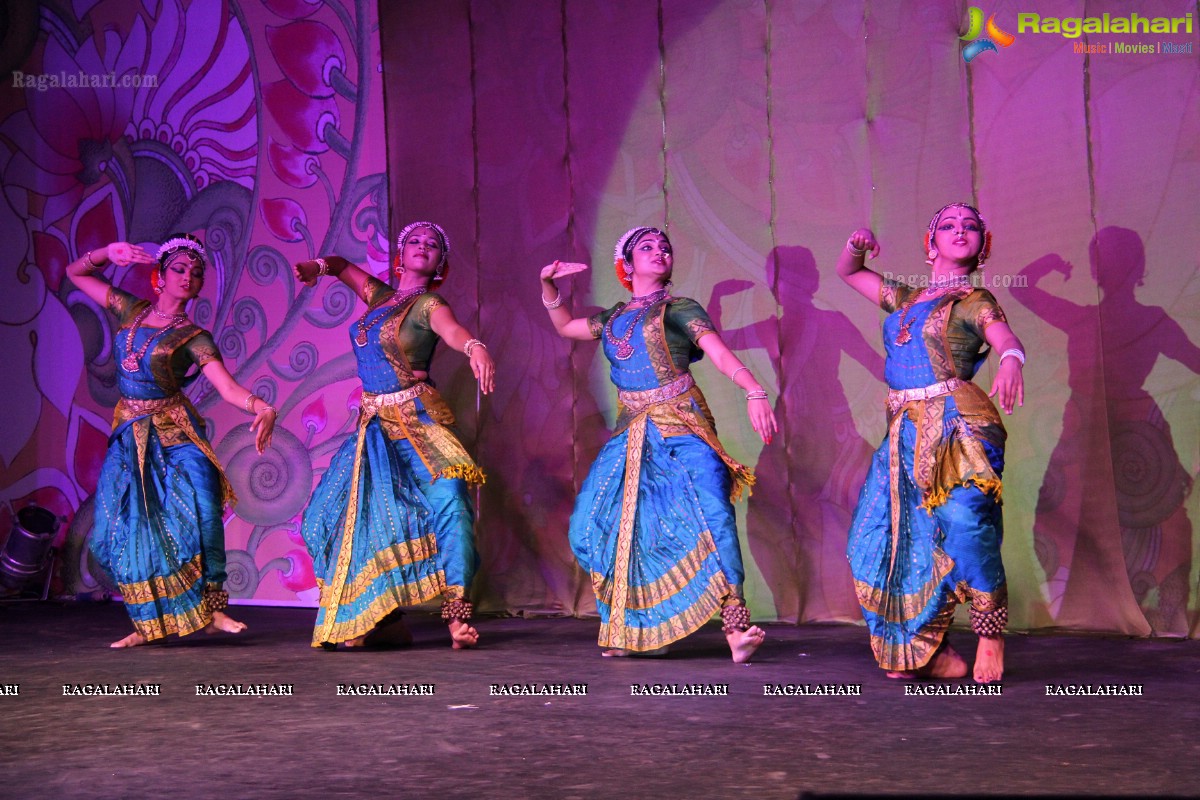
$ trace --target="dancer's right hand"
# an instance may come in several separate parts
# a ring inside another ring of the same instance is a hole
[[[315,259],[298,262],[293,265],[293,272],[297,280],[303,284],[310,287],[315,286],[319,277],[319,266]]]
[[[154,264],[156,259],[140,246],[122,242],[112,242],[106,248],[108,260],[119,266],[126,266],[134,263],[143,264]]]
[[[878,257],[880,250],[880,246],[871,230],[867,228],[860,228],[849,237],[848,244],[859,250],[866,250],[872,259]]]
[[[541,269],[540,276],[542,281],[553,285],[553,281],[557,278],[568,276],[577,273],[585,271],[589,268],[587,264],[575,262],[566,262],[557,260]]]

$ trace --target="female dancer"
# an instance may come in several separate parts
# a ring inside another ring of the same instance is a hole
[[[720,337],[702,307],[693,300],[669,296],[674,251],[665,233],[653,227],[636,227],[620,238],[613,253],[618,278],[633,297],[589,318],[571,318],[553,281],[587,268],[582,264],[556,261],[541,270],[542,300],[558,333],[567,339],[601,339],[620,404],[615,434],[602,449],[580,491],[570,523],[569,539],[579,564],[590,574],[601,618],[599,641],[605,656],[662,653],[666,646],[698,630],[720,609],[734,662],[746,662],[765,638],[763,629],[753,626],[741,592],[744,574],[731,501],[752,485],[754,476],[721,447],[710,411],[688,368],[707,352],[717,368],[747,392],[748,413],[754,429],[768,444],[777,426],[766,392]]]
[[[444,299],[429,289],[442,283],[448,272],[449,243],[442,228],[431,222],[413,222],[400,232],[395,270],[400,282],[396,290],[336,255],[295,264],[296,278],[312,286],[320,276],[331,275],[348,285],[368,306],[349,333],[364,391],[356,433],[336,452],[304,515],[302,530],[322,592],[312,646],[406,643],[411,639],[401,620],[400,608],[444,596],[442,611],[455,649],[474,646],[479,636],[469,622],[473,605],[466,600],[476,563],[473,535],[474,514],[467,483],[482,483],[485,476],[450,429],[454,415],[428,379],[429,364],[439,338],[467,356],[484,394],[493,391],[494,365],[485,345],[463,328]]]
[[[159,249],[152,282],[156,298],[153,302],[137,298],[94,275],[109,261],[119,265],[156,263],[143,248],[119,242],[91,251],[66,269],[76,287],[116,316],[119,326],[113,348],[121,397],[114,413],[114,424],[96,494],[95,524],[90,551],[117,582],[136,631],[111,645],[115,648],[135,647],[171,634],[186,635],[196,631],[240,633],[246,626],[224,613],[227,604],[223,508],[236,500],[204,432],[203,422],[181,389],[202,372],[225,401],[256,416],[251,426],[260,455],[269,444],[277,415],[274,408],[236,382],[225,366],[211,336],[188,319],[187,305],[203,288],[206,260],[203,244],[190,234],[175,234]],[[194,364],[200,372],[186,375]]]
[[[875,657],[890,678],[963,677],[968,665],[944,640],[957,602],[970,602],[972,628],[979,638],[972,677],[982,683],[1001,680],[1003,672],[1003,630],[1007,621],[1007,590],[1001,557],[1002,521],[1000,498],[1006,429],[989,398],[995,396],[1006,413],[1023,404],[1023,349],[991,292],[971,286],[971,273],[983,270],[992,239],[979,212],[970,205],[955,202],[940,209],[929,223],[925,244],[932,271],[928,286],[917,288],[885,278],[864,266],[866,252],[878,256],[879,245],[866,227],[853,232],[837,263],[837,272],[848,284],[889,313],[883,326],[886,361],[888,435],[876,452],[858,502],[848,541],[848,556]],[[971,380],[988,354],[985,345],[1001,353],[991,393],[986,394]]]

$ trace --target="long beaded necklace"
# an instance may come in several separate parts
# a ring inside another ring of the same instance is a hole
[[[915,319],[908,316],[911,310],[918,301],[939,298],[965,288],[971,288],[969,276],[957,276],[946,283],[926,288],[914,293],[904,304],[901,310],[899,330],[894,340],[897,345],[907,344],[912,338],[910,329]]]
[[[635,296],[631,298],[631,302],[610,317],[604,329],[606,337],[615,350],[615,358],[622,361],[631,358],[635,351],[630,341],[635,331],[651,307],[667,297],[668,287],[663,288],[642,296]],[[617,317],[633,303],[642,303],[623,336],[617,337],[614,333],[613,326]]]
[[[134,319],[129,328],[126,343],[127,354],[121,361],[122,368],[129,373],[135,373],[139,370],[141,361],[154,340],[187,321],[186,311],[175,315],[168,315],[160,311],[156,306],[151,305],[146,308]],[[135,351],[134,344],[136,333],[145,319],[152,311],[169,322],[156,332],[149,335],[139,350]]]
[[[381,314],[368,325],[366,321],[368,316],[374,311],[388,304],[400,306],[426,292],[428,288],[422,286],[408,291],[402,294],[398,291],[394,292],[389,298],[382,303],[367,309],[357,323],[358,332],[354,340],[357,347],[365,347],[368,343],[368,331],[374,327],[392,314],[387,313]]]

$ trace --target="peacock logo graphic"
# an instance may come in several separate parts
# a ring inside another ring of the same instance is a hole
[[[972,6],[968,10],[968,31],[960,39],[967,42],[962,51],[962,55],[966,63],[970,63],[973,59],[983,52],[988,51],[998,52],[997,45],[1001,47],[1008,47],[1015,41],[1015,37],[998,27],[994,20],[995,14],[989,15],[985,26],[983,13],[980,8]],[[985,31],[987,36],[981,36]]]

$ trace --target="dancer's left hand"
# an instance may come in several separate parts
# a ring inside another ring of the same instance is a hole
[[[272,437],[277,415],[276,411],[269,406],[265,406],[257,412],[254,421],[250,424],[250,429],[255,435],[255,443],[257,454],[262,455],[270,444]]]
[[[470,362],[472,370],[477,379],[481,392],[486,395],[491,393],[494,389],[495,365],[485,346],[478,345],[473,347]]]
[[[995,397],[1002,410],[1007,414],[1011,415],[1015,407],[1023,405],[1023,380],[1022,365],[1018,359],[1011,357],[1002,360],[997,370],[993,385],[988,397]]]
[[[747,401],[747,412],[754,430],[762,439],[765,444],[770,444],[774,435],[778,429],[776,418],[770,403],[766,398]]]

